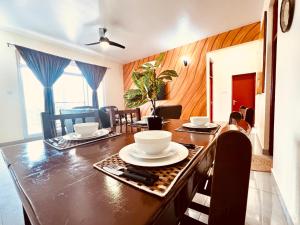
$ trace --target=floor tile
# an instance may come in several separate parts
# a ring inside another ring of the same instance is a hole
[[[279,199],[277,195],[272,193],[256,189],[250,188],[248,194],[248,199],[246,219],[246,224],[251,225],[287,225],[284,213],[280,204]]]
[[[14,186],[13,181],[12,181],[8,170],[6,167],[1,155],[0,156],[0,179],[1,183],[0,188],[0,216],[1,220],[0,225],[22,225],[24,224],[23,217],[22,206]]]
[[[192,209],[187,209],[186,213],[184,213],[190,217],[194,218],[194,219],[198,220],[200,216],[200,212],[196,211]]]
[[[276,194],[278,193],[277,188],[277,186],[273,177],[271,173],[263,172],[259,172],[253,171],[252,176],[255,183],[255,185],[252,185],[250,186],[258,189],[264,191],[270,192]]]

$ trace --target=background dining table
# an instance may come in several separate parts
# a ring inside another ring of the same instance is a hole
[[[133,127],[122,128],[122,135],[112,138],[92,143],[64,151],[59,151],[40,140],[1,148],[2,154],[10,172],[23,205],[25,222],[29,224],[38,225],[68,224],[75,225],[83,224],[88,225],[130,225],[163,224],[173,225],[178,224],[200,183],[201,179],[207,171],[214,157],[213,145],[216,135],[190,133],[174,131],[185,121],[177,120],[172,120],[168,123],[164,124],[163,129],[173,133],[172,140],[176,142],[189,143],[204,146],[202,151],[180,178],[165,197],[160,197],[144,192],[117,180],[93,168],[93,164],[116,153],[125,146],[134,142],[133,133],[141,129]]]

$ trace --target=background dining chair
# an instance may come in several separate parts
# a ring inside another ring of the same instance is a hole
[[[60,109],[60,113],[61,115],[66,114],[76,114],[87,113],[97,111],[99,111],[91,106],[77,106],[79,107],[74,107],[70,109]],[[74,132],[73,127],[72,119],[67,119],[64,121],[65,129],[66,133],[69,133]],[[91,117],[92,118],[86,118],[86,121],[84,122],[95,122],[95,118]],[[77,123],[81,123],[83,122],[81,118],[77,118],[75,122]],[[102,121],[101,122],[102,124]],[[101,126],[102,128],[102,125]]]
[[[167,119],[179,119],[181,117],[182,109],[182,105],[161,105],[156,107],[156,115],[161,117],[166,120]]]
[[[250,125],[252,128],[254,125],[254,109],[252,108],[247,108],[245,114],[245,119]]]
[[[140,108],[136,108],[137,109],[116,110],[118,111],[112,109],[111,114],[113,126],[120,125],[120,126],[125,125],[131,124],[142,119],[141,118]]]
[[[242,115],[242,118],[245,119],[245,114],[247,107],[243,105],[241,105],[239,109],[239,111]]]
[[[115,123],[115,119],[113,114],[118,111],[118,108],[115,106],[103,106],[105,107],[101,107],[99,112],[100,118],[103,124],[103,127],[113,127]]]
[[[229,122],[229,124],[234,124],[236,125],[242,118],[242,114],[240,112],[234,111],[230,113]]]
[[[66,120],[71,121],[73,127],[74,123],[78,123],[83,122],[83,123],[87,122],[87,119],[91,118],[96,122],[100,122],[98,110],[95,110],[95,111],[83,113],[71,114],[66,114],[54,115],[43,112],[41,113],[42,123],[43,133],[44,139],[54,138],[55,137],[59,136],[64,135],[68,132],[71,130],[67,130],[66,127],[65,122]]]
[[[248,137],[238,130],[228,130],[219,136],[216,141],[215,159],[214,162],[209,206],[194,202],[190,202],[189,208],[208,215],[208,225],[218,225],[222,224],[239,225],[244,225],[246,212],[249,183],[252,149],[251,143]],[[182,225],[201,225],[206,224],[185,215],[180,223]]]

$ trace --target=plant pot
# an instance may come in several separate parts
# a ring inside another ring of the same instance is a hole
[[[148,117],[148,126],[149,130],[161,130],[162,128],[162,118],[160,117],[155,116],[153,117]]]

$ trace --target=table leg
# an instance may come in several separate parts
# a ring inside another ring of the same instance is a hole
[[[25,210],[23,206],[23,211],[24,221],[25,225],[31,225],[31,223]]]

